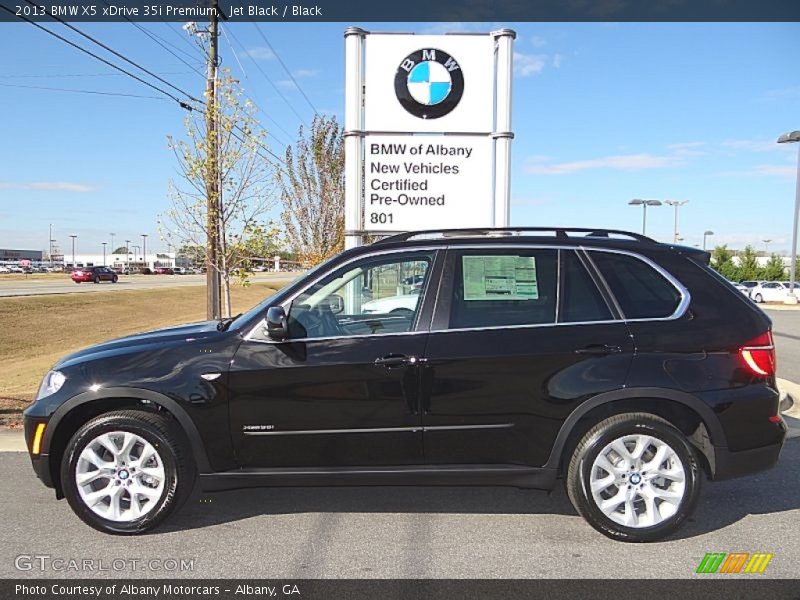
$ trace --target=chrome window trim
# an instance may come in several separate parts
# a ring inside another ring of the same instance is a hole
[[[324,272],[302,288],[277,305],[283,307],[287,314],[292,303],[296,298],[330,274],[359,260],[377,256],[418,252],[435,252],[446,248],[442,246],[433,246],[427,245],[402,248],[380,249],[353,257],[346,261]],[[330,336],[311,338],[297,338],[278,341],[254,339],[256,332],[265,325],[265,317],[243,337],[244,341],[252,341],[264,343],[279,343],[326,340],[331,339],[351,339],[361,337],[373,337],[391,335],[407,335],[413,333],[424,333],[427,331],[416,331],[379,334],[360,334],[353,336]],[[433,259],[429,267],[433,267]],[[429,286],[426,281],[426,291]]]
[[[281,341],[254,339],[252,335],[266,324],[264,318],[244,336],[245,341],[273,344],[349,339],[456,332],[513,329],[525,329],[580,325],[649,322],[662,322],[676,320],[684,316],[691,302],[690,292],[672,274],[652,260],[634,251],[614,248],[606,248],[576,244],[547,244],[522,242],[501,244],[491,243],[458,243],[435,246],[418,246],[403,248],[381,249],[354,257],[319,276],[302,289],[279,304],[286,309],[296,297],[334,271],[358,260],[375,256],[430,251],[473,249],[506,249],[511,250],[515,248],[566,250],[582,251],[591,259],[591,252],[602,252],[620,254],[630,256],[643,262],[652,268],[669,282],[680,293],[680,300],[675,310],[671,315],[664,317],[627,318],[596,321],[585,321],[516,325],[506,325],[466,328],[420,330],[416,331],[375,334],[361,334],[349,336],[331,336],[311,338],[300,338]],[[439,288],[435,300],[437,306],[439,301]],[[592,264],[596,272],[602,275],[596,265]],[[617,300],[611,289],[611,297]]]

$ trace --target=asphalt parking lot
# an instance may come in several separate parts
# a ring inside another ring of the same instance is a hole
[[[26,296],[71,293],[91,293],[140,289],[149,289],[205,285],[205,275],[120,275],[118,283],[103,282],[99,284],[87,283],[75,284],[66,273],[63,276],[25,279],[0,277],[0,297],[9,296]],[[265,282],[277,279],[293,279],[298,273],[282,272],[267,272],[265,273],[256,273],[250,280]]]
[[[788,440],[776,469],[744,479],[705,484],[695,515],[674,538],[663,542],[635,546],[607,540],[575,514],[561,488],[551,494],[510,488],[461,488],[387,487],[326,489],[304,488],[256,489],[215,493],[199,497],[160,530],[142,537],[112,537],[90,529],[36,480],[24,453],[0,453],[0,505],[3,511],[3,526],[0,530],[0,577],[80,577],[87,572],[17,571],[14,559],[20,555],[48,554],[51,558],[105,560],[195,559],[192,577],[351,578],[538,578],[583,577],[639,579],[696,577],[695,570],[706,552],[767,552],[775,554],[763,577],[796,577],[800,556],[800,477],[800,440]],[[91,577],[132,577],[131,571],[89,573]],[[175,576],[179,574],[137,570],[137,577]]]

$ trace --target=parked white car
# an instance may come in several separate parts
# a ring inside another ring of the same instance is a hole
[[[11,273],[11,271],[8,267],[4,266],[0,266],[0,273]]]
[[[783,302],[786,298],[790,290],[790,282],[761,282],[750,290],[750,298],[757,303],[768,302]],[[795,284],[795,291],[798,287],[798,284]]]
[[[739,288],[746,296],[750,297],[752,290],[757,286],[764,283],[768,283],[765,281],[754,281],[742,281],[741,283],[735,284],[738,290]]]
[[[362,304],[362,314],[387,314],[391,313],[402,314],[406,314],[413,313],[416,309],[420,296],[419,290],[415,290],[415,293],[387,297],[369,301]]]

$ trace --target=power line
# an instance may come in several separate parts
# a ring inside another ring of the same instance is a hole
[[[89,90],[66,88],[14,84],[0,83],[0,86],[5,87],[31,89],[55,91],[79,93],[100,95],[126,97],[144,99],[153,99],[163,101],[168,100],[162,96],[152,96],[113,92],[109,92]]]
[[[44,9],[49,16],[77,33],[87,39],[142,71],[180,93],[184,96],[194,101],[199,102],[196,98],[181,89],[135,62],[96,39],[80,30],[43,7],[30,0],[24,0],[33,7]]]
[[[127,75],[145,85],[155,90],[178,103],[181,107],[193,111],[192,107],[171,93],[147,81],[88,50],[66,38],[21,15],[16,15],[14,11],[5,6],[0,4],[1,9],[38,28],[50,35],[86,54],[96,59],[110,67]]]
[[[90,77],[112,77],[119,76],[119,73],[112,73],[106,72],[104,73],[67,73],[45,74],[0,74],[0,78],[6,79],[29,78],[67,78]],[[183,71],[176,71],[172,72],[160,72],[161,75],[185,75],[190,73]]]
[[[245,78],[249,81],[250,79],[241,62],[230,40],[232,37],[241,47],[241,44],[235,37],[231,30],[229,39],[228,34],[228,27],[220,27],[232,52]],[[256,108],[258,110],[271,122],[279,129],[291,138],[291,135],[272,117],[259,105],[251,97],[250,100]],[[277,136],[273,133],[268,132],[268,134],[282,145],[285,146],[289,144]]]
[[[143,27],[138,23],[132,20],[129,17],[125,16],[123,18],[134,26],[147,36],[154,42],[176,58],[185,65],[202,77],[206,76],[194,66],[192,65],[165,45],[166,41]],[[101,0],[106,6],[111,7],[111,5],[105,0]]]
[[[307,103],[308,103],[315,115],[319,114],[317,110],[284,62],[268,40],[263,32],[257,23],[253,21],[253,24],[264,41],[280,63]]]
[[[306,122],[304,118],[298,113],[294,106],[285,96],[267,73],[263,70],[258,62],[251,54],[247,53],[247,54],[251,61],[264,78],[267,80],[278,95],[297,117],[301,123],[305,124]],[[246,53],[246,50],[239,40],[231,32],[231,36]],[[285,131],[282,127],[278,126],[283,131],[291,138],[293,136]]]
[[[193,46],[186,36],[181,33],[177,30],[171,27],[169,23],[164,22],[165,27],[190,47],[193,51],[197,50],[196,46]],[[186,51],[180,50],[184,53]],[[188,57],[188,52],[187,55]]]

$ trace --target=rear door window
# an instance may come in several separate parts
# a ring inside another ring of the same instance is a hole
[[[449,325],[450,329],[535,325],[555,323],[557,299],[557,251],[552,249],[519,249],[497,250],[492,249],[463,251],[456,254],[455,275]]]
[[[576,253],[571,250],[563,250],[562,255],[561,276],[562,280],[561,303],[561,308],[559,312],[559,322],[569,323],[613,320],[613,316],[605,300],[585,267]]]
[[[613,252],[590,251],[590,256],[607,282],[626,319],[666,318],[673,315],[681,302],[681,292],[659,272],[646,262],[635,256]]]

